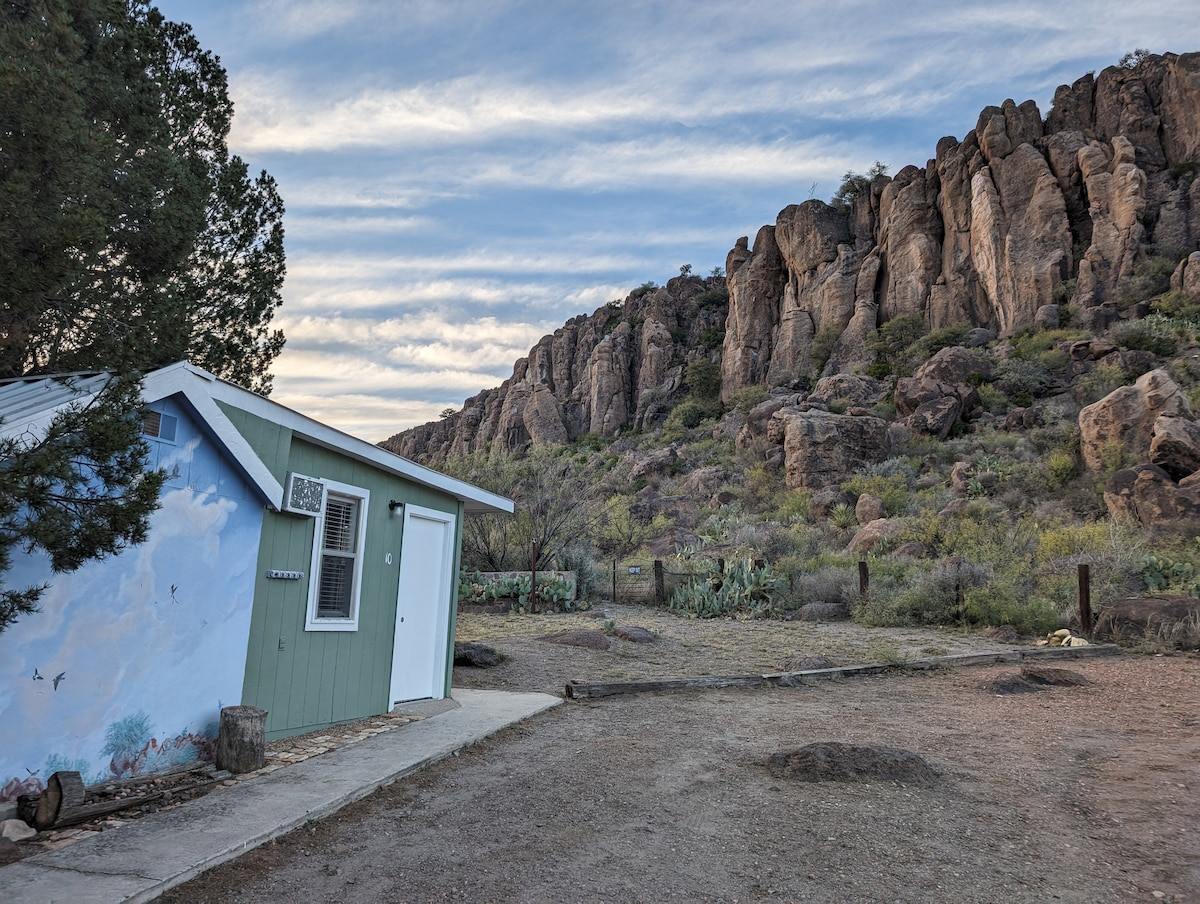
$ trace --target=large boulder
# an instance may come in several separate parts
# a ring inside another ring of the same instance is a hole
[[[1177,596],[1154,596],[1150,597],[1134,597],[1119,599],[1105,605],[1100,611],[1093,634],[1095,639],[1122,641],[1139,641],[1150,635],[1170,640],[1176,633],[1182,633],[1191,625],[1193,641],[1196,636],[1196,625],[1200,623],[1200,600],[1191,597]]]
[[[864,525],[854,536],[843,553],[848,556],[864,556],[873,551],[881,544],[897,535],[902,528],[901,524],[885,518],[881,518]]]
[[[1133,386],[1121,387],[1079,413],[1081,451],[1084,464],[1088,470],[1099,471],[1105,467],[1105,460],[1113,449],[1132,455],[1136,461],[1148,461],[1155,423],[1161,415],[1191,417],[1190,407],[1181,389],[1164,370],[1158,369],[1142,375]]]
[[[1118,471],[1105,485],[1104,500],[1110,514],[1116,518],[1133,519],[1146,526],[1152,526],[1200,519],[1200,482],[1182,486],[1173,481],[1168,473],[1155,465],[1144,464]]]
[[[941,349],[918,368],[913,376],[920,378],[926,378],[953,385],[987,382],[992,379],[992,366],[988,358],[981,354],[968,348],[955,346]]]
[[[783,435],[787,486],[794,488],[814,489],[838,484],[849,474],[870,464],[881,462],[888,457],[887,422],[873,417],[838,415],[818,410],[801,411],[793,407],[776,413],[773,420],[779,422]]]
[[[1161,414],[1154,422],[1150,447],[1150,461],[1164,470],[1174,479],[1178,481],[1200,470],[1200,425],[1187,418]]]

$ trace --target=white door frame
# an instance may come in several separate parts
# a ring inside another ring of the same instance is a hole
[[[406,503],[404,507],[402,543],[401,548],[389,697],[389,710],[399,701],[422,698],[429,695],[414,697],[402,689],[409,682],[404,672],[406,632],[402,630],[406,613],[403,597],[406,589],[406,578],[411,582],[415,576],[434,568],[440,571],[441,578],[436,590],[433,645],[433,672],[431,678],[432,696],[439,699],[445,696],[447,655],[449,647],[449,621],[451,597],[455,591],[453,576],[454,546],[456,515]],[[410,524],[413,518],[442,524],[444,540],[442,562],[419,561],[407,551]]]

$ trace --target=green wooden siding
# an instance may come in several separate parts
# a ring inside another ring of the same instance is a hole
[[[414,504],[456,515],[453,582],[459,565],[463,506],[457,499],[290,435],[291,431],[239,410],[222,406],[228,417],[282,483],[288,470],[369,490],[357,631],[305,631],[305,624],[315,525],[315,518],[267,511],[264,520],[242,702],[268,710],[267,737],[272,739],[389,711],[389,690],[403,525],[401,511],[389,512],[389,499]],[[268,569],[304,572],[303,580],[267,579]],[[448,650],[453,650],[454,606],[452,601]],[[447,661],[445,693],[450,689],[452,654]]]

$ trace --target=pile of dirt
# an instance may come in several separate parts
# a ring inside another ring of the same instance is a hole
[[[1054,687],[1081,687],[1089,683],[1085,677],[1076,672],[1061,668],[1034,666],[1026,666],[1018,673],[1004,674],[986,683],[986,689],[991,693],[999,695],[1034,692]]]
[[[913,785],[930,786],[937,781],[937,773],[924,758],[910,751],[890,747],[830,742],[816,742],[792,751],[776,752],[769,757],[768,766],[775,776],[809,782],[857,782],[890,781]]]

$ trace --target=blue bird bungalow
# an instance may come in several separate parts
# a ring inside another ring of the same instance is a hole
[[[86,784],[158,771],[190,760],[214,758],[220,707],[245,703],[267,710],[267,740],[387,712],[398,702],[448,696],[452,672],[456,585],[464,515],[513,512],[512,501],[431,470],[333,429],[185,362],[144,376],[143,434],[151,450],[151,465],[168,475],[145,542],[66,574],[53,575],[44,554],[15,555],[6,579],[13,587],[49,583],[37,613],[23,616],[0,636],[0,804],[40,790],[56,770],[78,770]],[[85,404],[107,383],[106,374],[0,381],[0,436],[37,435],[64,406]]]

